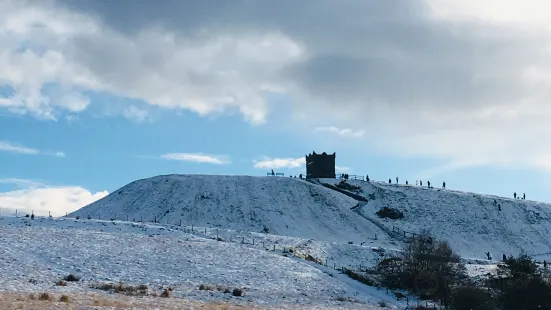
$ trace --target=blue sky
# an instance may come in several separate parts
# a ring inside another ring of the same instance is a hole
[[[551,56],[543,50],[549,45],[547,19],[536,9],[519,14],[514,2],[505,2],[499,12],[460,1],[427,0],[418,2],[400,1],[390,5],[367,1],[338,6],[329,1],[312,5],[290,1],[273,4],[236,1],[227,7],[187,2],[169,2],[153,7],[148,3],[80,1],[77,5],[67,1],[23,2],[8,1],[0,5],[0,162],[0,208],[51,209],[59,214],[94,201],[136,179],[170,173],[263,175],[272,168],[287,175],[305,172],[302,160],[308,152],[336,152],[338,170],[352,174],[369,175],[372,179],[429,180],[438,187],[446,180],[448,188],[507,196],[525,191],[527,198],[551,202],[551,144],[545,142],[551,133],[548,82],[551,71]],[[530,38],[513,30],[520,26],[531,29]]]

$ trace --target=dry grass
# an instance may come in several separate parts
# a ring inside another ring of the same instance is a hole
[[[115,310],[130,309],[141,310],[152,309],[175,310],[199,309],[204,310],[249,310],[274,309],[301,310],[312,309],[312,305],[305,305],[287,304],[275,306],[271,308],[267,307],[254,306],[249,303],[237,304],[233,304],[222,302],[197,302],[179,298],[170,298],[140,297],[116,294],[100,293],[48,293],[51,299],[47,301],[38,300],[40,293],[36,294],[10,293],[0,292],[0,309],[3,310],[55,310],[59,309],[66,310]],[[342,307],[326,306],[328,307],[316,307],[316,309],[325,310],[345,309],[349,310],[358,309],[381,309],[378,307],[373,307],[356,304],[347,304]],[[61,301],[62,296],[66,296],[70,302]],[[32,295],[34,299],[29,298]]]

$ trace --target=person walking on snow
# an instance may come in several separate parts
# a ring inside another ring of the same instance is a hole
[[[391,184],[391,179],[389,177],[389,184]]]
[[[525,193],[523,193],[523,200],[525,200]]]
[[[408,181],[406,180],[405,184],[408,185]]]
[[[422,180],[418,181],[420,182],[420,186],[422,186]]]
[[[444,180],[443,185],[444,190],[446,187],[446,183]]]
[[[486,252],[486,253],[488,260],[491,260],[491,256],[490,252]]]
[[[400,183],[398,182],[399,178],[397,176],[396,179],[396,184]]]
[[[517,195],[515,191],[514,194],[515,195],[513,195],[516,200]]]
[[[543,261],[544,269],[547,269],[547,264],[545,260]]]
[[[429,189],[430,187],[430,181],[427,181],[427,185]]]

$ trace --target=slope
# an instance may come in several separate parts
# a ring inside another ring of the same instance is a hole
[[[380,241],[387,240],[386,234],[370,222],[349,210],[358,203],[355,200],[326,188],[293,178],[236,176],[176,175],[164,175],[136,181],[129,184],[98,201],[72,213],[71,217],[89,217],[107,219],[158,221],[164,223],[177,223],[181,220],[182,224],[261,232],[339,242],[353,241],[357,243],[371,239],[376,235]]]
[[[502,254],[516,255],[523,251],[540,260],[551,258],[551,240],[550,236],[551,222],[551,205],[534,201],[514,199],[435,188],[389,184],[374,182],[365,182],[351,180],[347,183],[362,187],[362,195],[370,200],[358,210],[362,215],[380,223],[390,229],[394,226],[403,230],[416,233],[425,228],[430,230],[437,237],[449,241],[453,248],[460,252],[462,256],[483,258],[488,250],[495,259],[501,259]],[[381,219],[375,213],[383,207],[395,208],[403,212],[405,217],[399,220]],[[326,179],[322,182],[334,184],[339,180]],[[498,210],[498,203],[502,210]]]

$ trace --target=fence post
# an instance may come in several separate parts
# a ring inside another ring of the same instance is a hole
[[[140,220],[143,224],[143,214],[140,218]]]
[[[205,227],[204,232],[205,236],[207,233],[207,229]]]
[[[273,251],[277,250],[276,249],[276,245],[274,243],[273,247]]]
[[[252,241],[253,239],[252,244],[255,245],[255,239],[253,237]]]
[[[180,219],[179,227],[180,226],[181,228],[182,224],[182,220]]]
[[[243,236],[242,241],[243,245],[245,242],[245,238]]]
[[[157,223],[156,217],[155,215],[154,222],[155,223]]]

